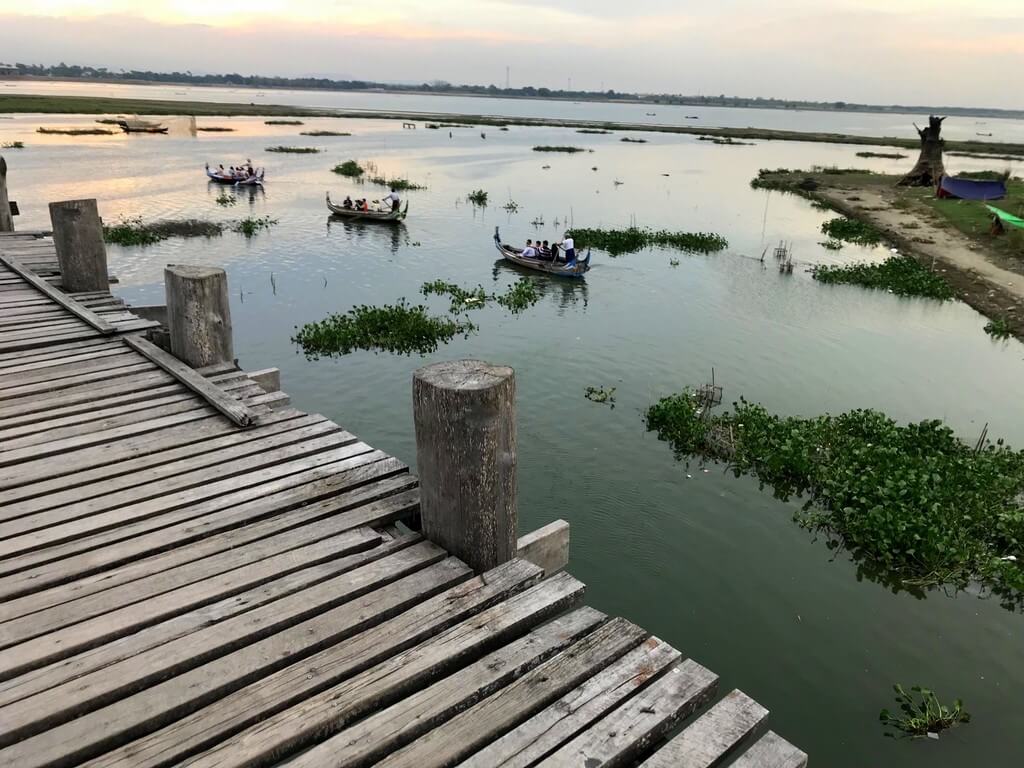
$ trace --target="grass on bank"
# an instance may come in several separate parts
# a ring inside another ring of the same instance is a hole
[[[672,247],[686,252],[701,253],[711,253],[723,250],[728,247],[728,241],[722,236],[712,233],[673,232],[666,230],[654,230],[647,228],[631,227],[623,230],[594,228],[574,228],[568,233],[573,237],[577,251],[591,247],[606,251],[611,257],[635,252],[651,246]]]
[[[830,550],[846,549],[858,566],[858,573],[898,589],[920,593],[925,588],[943,586],[962,588],[976,582],[998,594],[1005,608],[1024,609],[1024,512],[1019,495],[1024,491],[1024,452],[1011,449],[1000,440],[980,447],[962,442],[938,419],[902,425],[876,410],[858,410],[810,418],[781,416],[741,399],[731,411],[715,416],[701,415],[699,398],[689,390],[662,399],[646,411],[646,427],[670,445],[678,459],[697,458],[725,463],[735,475],[751,475],[783,501],[796,497],[805,501],[794,517],[801,526],[823,536]]]

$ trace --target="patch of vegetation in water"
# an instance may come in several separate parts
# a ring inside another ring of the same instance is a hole
[[[882,241],[882,235],[875,227],[865,221],[843,217],[838,217],[822,223],[821,228],[822,233],[833,239],[865,246],[879,245]]]
[[[413,182],[406,178],[396,177],[389,178],[382,176],[372,176],[367,180],[372,184],[387,187],[398,191],[421,190],[427,189],[427,186]]]
[[[938,274],[917,262],[912,256],[894,255],[879,263],[857,263],[845,265],[814,265],[811,270],[814,279],[827,284],[853,284],[869,288],[886,290],[901,296],[913,296],[945,300],[951,299],[954,294],[952,287]]]
[[[710,141],[717,145],[751,146],[753,146],[754,143],[735,140],[731,137],[724,137],[724,138],[713,136],[700,136],[698,140],[705,141]]]
[[[563,146],[540,145],[532,147],[534,152],[549,152],[572,153],[592,152],[594,150],[590,150],[573,146]]]
[[[225,192],[222,192],[215,200],[216,204],[222,207],[228,207],[236,205],[238,201],[236,197]]]
[[[537,303],[541,295],[534,281],[524,277],[512,285],[503,293],[494,297],[496,302],[510,311],[515,315]]]
[[[315,359],[345,355],[357,350],[382,351],[401,354],[425,354],[435,351],[441,343],[446,343],[459,334],[466,336],[476,328],[471,322],[429,315],[425,306],[408,304],[403,298],[397,304],[378,307],[360,305],[343,314],[334,314],[322,321],[304,325],[291,340],[300,345],[308,358]]]
[[[264,121],[264,125],[304,125],[303,121],[299,120],[277,119],[272,120],[268,120]]]
[[[591,134],[598,135],[611,134],[612,132],[608,130],[600,129],[593,129],[583,128],[581,129],[577,129],[576,133],[583,134]]]
[[[455,284],[439,280],[423,284],[420,291],[425,295],[446,295],[451,299],[450,312],[455,313],[483,307],[492,300],[515,314],[519,313],[532,306],[540,299],[541,294],[534,281],[524,277],[510,286],[501,294],[488,294],[482,286],[471,289],[465,289]]]
[[[232,231],[242,234],[247,238],[251,238],[261,230],[268,229],[279,222],[275,219],[273,219],[268,216],[263,217],[247,217],[236,222],[231,225]]]
[[[863,151],[855,153],[857,157],[868,158],[897,159],[904,159],[908,157],[907,155],[900,153],[882,153],[871,151]]]
[[[837,251],[843,248],[843,244],[840,240],[830,239],[825,241],[820,241],[819,244],[820,245],[827,250]]]
[[[848,168],[841,168],[835,165],[829,166],[818,166],[816,165],[811,168],[812,172],[827,175],[874,175],[874,172],[868,169]]]
[[[1012,330],[1009,322],[1006,317],[999,317],[991,320],[985,325],[983,330],[989,335],[996,339],[1008,339],[1012,334]]]
[[[352,134],[348,132],[344,132],[325,130],[314,130],[312,131],[300,132],[300,135],[316,137],[336,137],[351,136]]]
[[[231,127],[215,126],[200,126],[195,128],[199,132],[233,132],[237,129]]]
[[[587,386],[584,393],[585,398],[594,402],[602,404],[608,404],[612,410],[615,406],[615,387],[609,387],[611,388]]]
[[[810,418],[777,416],[759,405],[740,399],[731,412],[716,416],[703,413],[700,398],[689,390],[662,399],[646,411],[646,427],[671,446],[677,459],[696,457],[725,463],[735,475],[752,475],[784,502],[794,497],[807,499],[794,518],[802,527],[824,536],[830,550],[846,549],[858,565],[858,575],[876,579],[895,589],[923,594],[923,588],[979,584],[999,595],[1004,608],[1024,609],[1024,452],[1013,450],[1002,442],[965,445],[939,419],[900,425],[879,411],[859,410]]]
[[[119,120],[111,118],[103,118],[101,119],[97,119],[93,121],[99,124],[112,125],[119,125]]]
[[[25,146],[24,142],[20,141],[13,141],[0,144],[0,148],[9,149],[23,149]]]
[[[573,228],[569,234],[573,237],[577,249],[592,247],[606,251],[611,257],[634,252],[650,246],[672,247],[686,252],[709,253],[720,251],[728,247],[728,241],[718,234],[708,233],[671,232],[667,230],[652,230],[647,228],[632,227],[622,230],[591,228]]]
[[[475,190],[467,195],[466,200],[475,206],[486,207],[488,200],[488,192],[481,190]]]
[[[279,146],[266,147],[265,151],[269,152],[278,153],[307,154],[312,154],[321,153],[320,149],[313,147],[307,147],[285,146],[279,145]]]
[[[337,174],[352,178],[359,178],[365,173],[364,169],[354,160],[348,160],[336,166],[331,170]]]
[[[619,140],[622,142],[631,143],[647,143],[646,139],[633,138],[629,137],[623,137]]]
[[[115,132],[111,130],[98,128],[54,128],[38,127],[37,133],[48,135],[68,135],[72,136],[93,135],[113,135]]]
[[[970,722],[971,716],[964,708],[962,700],[956,699],[950,707],[942,705],[932,690],[916,685],[911,687],[912,695],[906,692],[900,684],[895,684],[893,688],[896,694],[896,701],[899,707],[899,713],[893,713],[886,709],[880,710],[879,719],[882,724],[895,730],[885,732],[885,736],[895,738],[901,735],[912,738],[938,737],[939,732]]]
[[[104,225],[103,229],[105,242],[126,246],[139,246],[150,245],[174,237],[211,237],[221,235],[225,226],[219,223],[194,219],[157,221],[146,223],[139,217],[121,218],[115,225]]]

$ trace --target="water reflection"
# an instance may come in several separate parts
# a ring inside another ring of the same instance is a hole
[[[523,276],[535,278],[534,282],[538,290],[542,295],[554,298],[560,316],[570,307],[574,307],[581,303],[584,310],[588,305],[588,287],[585,278],[574,279],[555,277],[536,272],[503,259],[499,259],[494,262],[492,273],[492,278],[495,283],[504,275]]]
[[[247,203],[250,207],[254,206],[257,201],[265,198],[265,190],[262,186],[254,185],[236,186],[217,183],[211,180],[207,185],[207,194],[215,200],[223,195],[233,197],[236,201]]]
[[[392,255],[397,254],[400,245],[410,243],[407,231],[404,222],[375,223],[351,219],[339,216],[331,215],[327,217],[327,230],[330,235],[332,229],[340,226],[349,241],[361,243],[365,240],[368,245],[379,242],[388,242]]]

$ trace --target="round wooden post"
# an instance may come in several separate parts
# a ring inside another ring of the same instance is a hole
[[[512,368],[471,360],[436,363],[417,370],[413,378],[413,402],[420,490],[420,515],[424,534],[480,573],[515,558],[517,541],[515,380]]]
[[[14,232],[13,218],[10,211],[6,182],[7,165],[4,158],[0,155],[0,232]]]
[[[61,272],[62,285],[67,292],[109,291],[107,259],[102,227],[95,199],[55,201],[49,205],[55,248]]]
[[[194,368],[234,361],[234,357],[230,311],[226,273],[223,269],[183,265],[168,265],[165,269],[165,279],[167,318],[171,354]]]

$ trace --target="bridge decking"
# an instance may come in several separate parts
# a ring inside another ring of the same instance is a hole
[[[107,293],[70,296],[114,327],[104,333],[30,283],[7,263],[0,268],[0,765],[28,768],[47,766],[364,766],[563,766],[642,765],[648,768],[713,766],[747,748],[735,765],[795,768],[807,762],[802,752],[764,728],[767,711],[737,690],[716,702],[717,676],[632,623],[581,605],[585,586],[566,573],[551,575],[519,558],[481,575],[397,522],[418,511],[418,483],[403,463],[375,449],[323,416],[303,413],[232,365],[199,371],[221,396],[247,407],[256,423],[239,428],[195,389],[124,340],[153,326]],[[53,286],[61,283],[51,240],[0,234],[0,257],[13,258]]]

